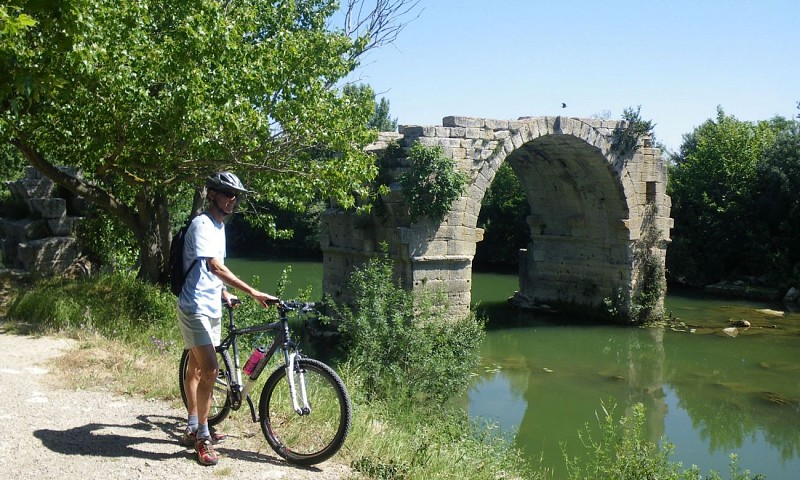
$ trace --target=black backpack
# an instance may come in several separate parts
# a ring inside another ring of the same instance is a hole
[[[186,233],[191,223],[191,218],[173,237],[171,242],[168,261],[169,265],[170,289],[174,295],[179,296],[181,292],[187,276],[197,262],[196,258],[185,272],[183,266],[183,256],[185,239]]]

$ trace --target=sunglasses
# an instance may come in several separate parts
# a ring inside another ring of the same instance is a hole
[[[220,190],[216,190],[216,191],[224,196],[229,199],[232,199],[238,196],[237,192],[228,191]]]

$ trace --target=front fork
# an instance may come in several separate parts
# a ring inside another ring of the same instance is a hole
[[[298,356],[303,357],[295,351],[289,351],[285,353],[286,367],[286,374],[289,385],[289,391],[293,408],[298,415],[308,415],[312,412],[308,402],[304,372],[302,369],[296,369],[296,360]],[[299,383],[299,400],[298,398],[297,383]],[[300,405],[302,402],[302,408]]]

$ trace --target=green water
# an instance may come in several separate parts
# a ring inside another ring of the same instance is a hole
[[[311,293],[311,300],[320,300],[322,295],[322,266],[321,262],[305,261],[298,261],[284,262],[230,258],[225,261],[227,266],[242,279],[248,282],[253,282],[254,277],[258,277],[256,282],[251,284],[268,293],[274,294],[278,287],[278,283],[284,269],[290,269],[288,276],[289,282],[283,297],[291,299],[310,287]]]
[[[667,310],[688,325],[656,329],[579,325],[568,326],[551,323],[542,318],[519,319],[503,305],[518,286],[514,275],[474,274],[472,300],[491,316],[479,374],[464,401],[471,416],[493,420],[537,466],[540,462],[555,472],[554,478],[564,478],[562,446],[570,456],[580,453],[578,434],[587,424],[596,432],[596,414],[603,405],[615,406],[618,414],[628,411],[630,406],[641,401],[647,408],[646,434],[655,442],[664,437],[677,446],[671,460],[698,466],[705,472],[712,469],[727,477],[730,452],[740,455],[740,465],[773,480],[800,478],[800,314],[782,311],[782,306],[668,293]],[[282,267],[281,263],[228,260],[232,269],[246,279],[258,273],[263,290],[273,291]],[[310,284],[316,299],[321,293],[321,264],[293,262],[289,296]],[[731,320],[748,320],[753,325],[733,338],[723,332]]]

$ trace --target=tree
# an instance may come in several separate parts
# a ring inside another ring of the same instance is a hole
[[[386,98],[382,97],[379,102],[376,102],[374,114],[368,123],[368,127],[379,132],[393,132],[397,130],[397,118],[392,119],[389,110],[389,102]]]
[[[203,197],[202,179],[214,171],[230,169],[245,179],[260,198],[286,209],[301,209],[317,198],[333,198],[345,208],[354,206],[356,197],[368,197],[368,184],[377,172],[372,160],[361,149],[375,137],[366,127],[375,99],[342,95],[335,85],[356,68],[363,53],[393,40],[403,25],[400,21],[417,3],[404,0],[376,0],[373,10],[364,6],[364,0],[349,0],[344,8],[345,27],[328,28],[338,5],[333,0],[245,0],[234,2],[214,0],[74,0],[70,2],[11,0],[2,12],[4,23],[9,11],[22,12],[32,20],[22,36],[3,33],[0,58],[4,71],[0,86],[0,138],[16,147],[29,163],[56,182],[111,215],[132,232],[139,250],[139,277],[151,282],[165,282],[168,249],[175,218],[201,208]],[[271,216],[255,217],[262,227],[276,229]],[[194,190],[191,209],[185,199]],[[56,167],[73,166],[80,174]]]
[[[764,159],[757,167],[750,201],[751,211],[748,221],[754,233],[754,242],[760,255],[760,260],[770,274],[771,279],[775,284],[785,287],[800,285],[800,252],[797,247],[800,242],[800,122],[794,121],[783,122],[772,120],[780,130],[774,143],[764,154]]]
[[[367,127],[378,132],[385,132],[396,131],[397,127],[397,119],[391,119],[389,108],[389,102],[386,98],[382,98],[379,102],[375,101],[375,94],[372,88],[366,84],[346,84],[342,90],[344,94],[355,98],[372,97],[374,104],[374,110],[370,118],[367,123]]]
[[[776,122],[763,121],[755,123],[741,121],[727,114],[719,106],[716,119],[710,119],[685,136],[678,155],[674,157],[670,171],[668,189],[673,202],[672,213],[676,223],[672,233],[673,242],[667,252],[667,263],[672,276],[683,278],[693,283],[714,282],[733,274],[746,273],[756,267],[753,226],[747,223],[752,206],[749,201],[756,176],[757,167],[767,149],[773,144],[780,127]]]

